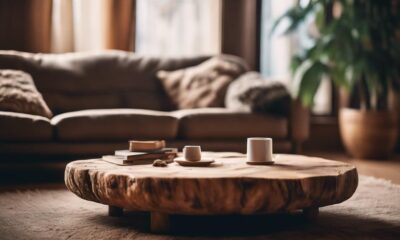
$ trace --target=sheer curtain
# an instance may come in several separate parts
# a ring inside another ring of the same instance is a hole
[[[215,54],[220,52],[220,35],[221,21],[220,17],[221,5],[221,0],[137,0],[136,47],[136,53],[147,55],[168,56],[185,56],[209,54]]]
[[[84,51],[113,48],[111,49],[132,50],[133,46],[133,41],[135,4],[135,0],[120,0],[116,1],[112,0],[53,0],[52,23],[52,52],[61,52]]]
[[[291,57],[295,52],[297,46],[295,37],[281,34],[281,29],[278,28],[272,35],[270,33],[274,20],[286,12],[291,7],[295,4],[295,0],[265,0],[262,2],[261,47],[261,71],[263,75],[270,77],[272,76],[281,79],[289,84],[291,74],[290,73],[290,61]]]

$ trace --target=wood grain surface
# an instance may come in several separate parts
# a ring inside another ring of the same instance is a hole
[[[357,171],[355,167],[346,163],[318,158],[295,155],[279,155],[275,160],[275,164],[270,166],[257,166],[247,165],[245,156],[238,154],[214,154],[209,153],[208,157],[212,157],[217,161],[209,167],[183,167],[173,163],[164,168],[158,168],[151,165],[129,166],[119,166],[96,159],[75,161],[68,164],[65,171],[65,182],[68,189],[83,199],[127,209],[176,214],[200,215],[207,214],[260,214],[280,212],[288,212],[300,209],[314,208],[339,203],[351,197],[357,188],[358,180]]]

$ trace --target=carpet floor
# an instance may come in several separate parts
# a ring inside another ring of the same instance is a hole
[[[304,220],[301,214],[296,214],[252,216],[209,216],[205,217],[173,216],[172,220],[172,233],[168,235],[153,234],[149,232],[149,213],[128,212],[122,217],[107,217],[107,206],[83,200],[66,190],[43,190],[0,193],[0,239],[164,239],[245,239],[400,239],[400,185],[396,185],[384,180],[369,177],[361,176],[358,189],[351,199],[339,204],[321,208],[319,218],[314,222],[308,222]]]

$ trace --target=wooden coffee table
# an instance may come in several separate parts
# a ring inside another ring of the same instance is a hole
[[[246,165],[245,155],[235,154],[207,153],[215,157],[216,163],[209,167],[183,167],[171,162],[167,167],[154,167],[150,165],[128,166],[117,166],[98,159],[74,161],[68,164],[65,171],[65,182],[68,189],[83,199],[109,205],[109,215],[119,215],[126,209],[151,212],[151,229],[158,232],[167,231],[169,227],[169,214],[195,215],[226,214],[261,214],[291,212],[297,210],[303,210],[305,216],[311,218],[317,216],[319,207],[339,203],[351,197],[357,188],[358,180],[357,171],[355,167],[346,163],[318,158],[295,155],[279,155],[275,160],[275,164],[270,166],[262,166]]]

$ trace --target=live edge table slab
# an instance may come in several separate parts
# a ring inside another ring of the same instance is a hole
[[[220,154],[215,157],[216,163],[209,167],[183,167],[171,162],[167,167],[155,167],[151,165],[119,166],[98,159],[74,161],[68,164],[65,171],[65,182],[68,189],[83,199],[109,205],[109,215],[115,215],[122,214],[122,209],[126,209],[151,212],[151,230],[159,232],[168,231],[169,225],[169,214],[199,215],[222,214],[262,214],[288,212],[302,209],[306,216],[311,218],[317,216],[319,207],[339,203],[351,197],[357,188],[358,180],[358,175],[355,167],[346,163],[318,158],[295,155],[278,155],[274,165],[264,166],[247,165],[245,155],[224,156]]]

